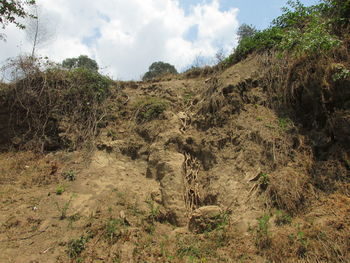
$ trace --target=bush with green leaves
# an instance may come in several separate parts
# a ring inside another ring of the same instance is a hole
[[[227,65],[231,65],[240,61],[246,58],[250,54],[254,52],[260,51],[264,51],[272,48],[276,46],[282,40],[283,36],[283,32],[280,28],[276,27],[272,27],[265,30],[256,32],[253,36],[242,38],[239,44],[233,53],[224,61]]]
[[[328,17],[324,17],[318,7],[305,7],[297,1],[298,4],[292,5],[296,11],[292,11],[288,9],[285,9],[285,13],[280,17],[274,21],[275,25],[286,28],[281,42],[277,45],[277,49],[284,51],[291,51],[295,56],[312,55],[322,52],[331,50],[341,44],[340,40],[330,32],[329,23],[330,21]]]
[[[258,31],[253,25],[250,25],[243,23],[238,29],[237,33],[239,40],[240,41],[245,38],[254,36]]]
[[[68,250],[67,252],[69,257],[72,258],[76,258],[84,251],[86,247],[86,243],[88,242],[90,238],[85,236],[82,236],[77,239],[74,239],[68,242]]]
[[[13,80],[6,88],[3,96],[6,98],[4,106],[8,108],[13,134],[10,135],[20,139],[19,146],[28,146],[27,148],[41,151],[67,147],[73,149],[87,141],[97,135],[98,125],[101,120],[105,110],[105,106],[104,102],[110,94],[110,88],[111,80],[95,71],[84,68],[77,68],[70,71],[60,69],[57,65],[49,62],[44,62],[40,59],[29,57],[19,57],[9,62],[8,69],[10,73],[14,76]]]
[[[87,105],[93,101],[91,100],[96,100],[100,102],[104,101],[110,94],[110,90],[109,87],[112,81],[107,77],[83,67],[77,68],[67,73],[67,81],[73,84],[71,89],[67,89],[66,95],[70,97],[77,96],[83,100],[82,102]]]
[[[68,170],[70,171],[63,172],[62,175],[65,180],[71,181],[75,181],[76,179],[76,172],[72,170]]]
[[[136,103],[134,107],[135,107],[136,111],[136,120],[138,123],[142,123],[155,119],[159,118],[162,114],[167,108],[168,106],[168,102],[162,99],[160,99],[152,97],[147,97],[149,98],[142,99],[137,102]]]
[[[320,4],[308,7],[304,6],[299,0],[290,0],[287,2],[288,6],[282,9],[283,14],[274,20],[269,28],[261,31],[257,31],[241,39],[237,47],[231,55],[224,61],[224,65],[228,66],[238,62],[244,59],[249,55],[255,52],[259,52],[273,49],[278,51],[282,54],[290,55],[298,57],[303,56],[313,56],[321,53],[331,51],[342,43],[336,33],[335,26],[343,26],[349,24],[349,18],[348,14],[350,9],[348,0],[343,2],[336,0],[323,0]]]
[[[121,228],[123,225],[123,223],[121,219],[119,219],[109,218],[105,226],[105,236],[109,243],[112,244],[116,242],[118,238],[122,235]]]
[[[333,29],[336,33],[340,33],[342,28],[343,29],[348,30],[348,26],[350,25],[350,2],[346,0],[323,0],[321,4],[319,5],[321,10],[324,15],[325,16],[329,18]]]

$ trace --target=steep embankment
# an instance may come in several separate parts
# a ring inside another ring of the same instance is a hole
[[[324,136],[325,132],[309,129],[293,115],[293,110],[284,111],[271,105],[272,92],[265,74],[268,70],[264,65],[266,57],[254,56],[222,72],[190,79],[182,77],[165,79],[151,82],[118,82],[108,103],[108,111],[96,142],[97,149],[89,152],[79,151],[72,152],[58,151],[43,155],[37,155],[31,152],[3,152],[0,156],[1,203],[0,262],[261,262],[346,262],[350,257],[349,245],[350,229],[349,191],[345,181],[328,180],[343,187],[325,191],[314,182],[318,172],[323,176],[315,151],[323,156],[324,151],[309,138],[316,134]],[[350,173],[345,161],[348,156],[347,147],[340,147],[344,160],[333,159],[342,180]],[[329,157],[324,157],[323,164],[328,165]]]

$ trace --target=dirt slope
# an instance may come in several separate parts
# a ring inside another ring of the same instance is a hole
[[[346,262],[349,258],[349,224],[350,220],[349,195],[342,193],[325,194],[314,188],[309,175],[312,152],[297,124],[268,107],[266,91],[260,81],[262,68],[257,57],[252,57],[222,72],[192,79],[181,77],[149,82],[116,83],[115,97],[109,101],[108,121],[96,141],[97,150],[90,152],[55,152],[41,156],[30,152],[5,152],[0,155],[0,223],[0,262]],[[164,112],[157,110],[166,104]],[[330,244],[329,238],[338,239]]]

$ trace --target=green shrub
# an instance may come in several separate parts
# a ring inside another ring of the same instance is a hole
[[[71,181],[75,181],[76,179],[76,173],[72,170],[62,173],[63,178],[66,180]]]
[[[341,0],[323,0],[321,4],[319,5],[322,12],[324,16],[329,17],[329,18],[334,30],[338,32],[335,33],[339,33],[339,29],[343,29],[342,28],[346,29],[350,24],[350,3],[349,1]]]
[[[259,180],[259,184],[261,189],[266,190],[267,186],[268,186],[270,181],[269,179],[269,175],[266,173],[261,173],[260,176]]]
[[[272,27],[265,30],[257,32],[252,36],[243,38],[239,43],[233,54],[232,54],[223,62],[227,65],[231,65],[240,61],[246,58],[250,54],[254,52],[263,51],[270,49],[274,47],[281,42],[283,36],[283,32],[281,28],[277,27]]]
[[[333,65],[332,64],[332,69],[333,73],[331,77],[334,82],[339,81],[341,81],[350,78],[350,71],[342,64],[338,63]]]
[[[67,79],[70,84],[73,84],[71,88],[67,90],[67,96],[78,96],[83,99],[83,102],[88,103],[93,99],[98,100],[96,101],[101,102],[104,100],[110,95],[110,91],[109,86],[110,88],[111,80],[107,77],[102,75],[97,72],[83,67],[84,68],[77,68],[72,70],[68,72],[68,79]]]
[[[271,27],[262,31],[259,31],[249,37],[242,38],[233,53],[223,62],[225,67],[238,62],[246,58],[250,53],[274,49],[289,55],[300,56],[313,56],[322,52],[330,51],[341,44],[340,39],[336,36],[335,25],[340,25],[344,26],[349,24],[349,19],[350,5],[348,1],[332,0],[325,0],[321,3],[317,5],[306,7],[299,1],[289,0],[287,3],[289,7],[284,7],[282,15],[273,20]]]
[[[122,220],[110,218],[107,222],[105,228],[106,233],[106,237],[111,244],[115,242],[121,235],[121,227],[123,224]]]
[[[75,196],[76,195],[72,195],[68,201],[63,204],[63,206],[61,206],[57,203],[59,202],[55,202],[55,204],[59,213],[60,214],[59,219],[62,220],[66,219],[67,216],[67,212],[73,199]]]
[[[258,221],[258,225],[256,229],[256,246],[262,249],[267,248],[269,247],[271,243],[271,239],[269,229],[269,224],[270,216],[267,214],[264,215],[257,219]]]
[[[71,258],[75,258],[79,256],[84,250],[89,239],[89,237],[81,236],[80,238],[73,240],[69,241],[68,244],[68,250],[67,252],[69,257]]]
[[[159,118],[163,112],[167,109],[168,105],[168,104],[165,100],[152,97],[150,97],[141,100],[137,102],[135,106],[136,110],[136,120],[138,123],[142,123],[155,119]]]
[[[63,61],[62,64],[63,67],[69,69],[80,68],[84,68],[88,69],[92,71],[96,71],[97,72],[99,68],[97,62],[94,60],[85,55],[80,55],[79,57],[75,58],[68,58]]]
[[[56,193],[57,195],[61,195],[65,192],[65,188],[63,184],[62,186],[61,184],[57,186],[56,189]]]
[[[51,62],[29,57],[19,57],[9,61],[6,66],[9,75],[14,76],[12,81],[8,86],[3,97],[7,100],[3,107],[7,107],[11,115],[9,119],[12,132],[11,136],[21,138],[19,147],[25,147],[34,150],[44,151],[67,147],[74,149],[80,146],[84,143],[91,142],[93,138],[97,133],[98,126],[101,121],[106,105],[102,102],[111,94],[109,88],[111,81],[108,77],[103,76],[97,72],[89,70],[85,68],[79,68],[68,71],[62,69]]]
[[[294,55],[298,56],[309,55],[314,55],[322,52],[331,50],[336,47],[340,45],[340,40],[328,32],[328,22],[323,20],[320,16],[316,15],[312,15],[307,25],[303,28],[293,27],[286,31],[282,40],[277,47],[280,51],[291,51]]]

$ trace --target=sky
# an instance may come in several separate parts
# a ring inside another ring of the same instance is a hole
[[[237,37],[236,32],[240,24],[245,23],[253,25],[260,30],[268,27],[273,18],[281,14],[281,7],[285,6],[286,0],[98,0],[36,0],[40,7],[39,18],[46,31],[55,32],[38,46],[37,55],[48,56],[52,61],[61,62],[66,58],[87,55],[96,60],[100,67],[100,72],[120,80],[138,80],[148,69],[149,65],[156,61],[163,61],[172,64],[180,71],[185,69],[201,60],[211,61],[219,51],[228,55],[237,44]],[[6,42],[0,40],[0,63],[4,63],[7,58],[30,52],[32,47],[25,32],[10,24],[6,29],[0,32],[6,34],[7,38]],[[316,4],[319,0],[301,0],[306,5]]]

